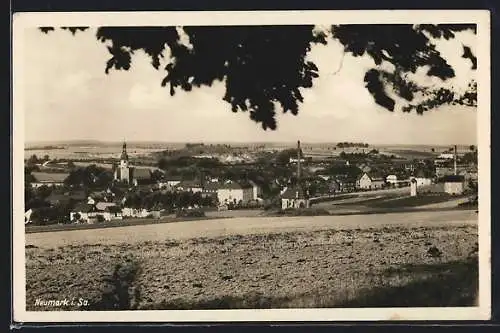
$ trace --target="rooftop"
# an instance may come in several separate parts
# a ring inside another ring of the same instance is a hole
[[[31,173],[34,178],[36,182],[43,182],[60,183],[64,182],[64,181],[69,175],[69,173],[57,173],[37,172],[33,172]]]
[[[281,194],[282,199],[305,199],[306,197],[305,192],[302,187],[296,186],[292,186],[294,187],[288,187],[282,195]]]

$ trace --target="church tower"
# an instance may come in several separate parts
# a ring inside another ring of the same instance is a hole
[[[122,151],[120,159],[120,163],[118,167],[116,168],[114,176],[114,179],[121,182],[130,183],[130,178],[131,174],[130,169],[128,156],[126,148],[126,143],[124,142],[122,147]]]
[[[129,166],[128,155],[126,149],[126,144],[124,141],[122,148],[122,152],[120,160],[120,167],[127,167]]]

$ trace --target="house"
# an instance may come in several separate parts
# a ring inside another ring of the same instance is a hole
[[[93,223],[92,219],[95,218],[97,211],[96,206],[91,204],[85,203],[81,203],[77,205],[76,205],[72,211],[70,213],[70,221],[73,221],[87,223]]]
[[[221,183],[217,182],[208,182],[204,184],[202,194],[203,197],[207,197],[211,196],[217,198],[217,193],[221,185]]]
[[[302,187],[298,186],[293,187],[288,187],[281,196],[282,205],[282,209],[289,209],[294,208],[292,209],[303,208],[310,208],[310,203],[305,192]]]
[[[367,173],[365,172],[358,176],[356,183],[356,187],[363,190],[380,189],[385,185],[385,181],[384,178],[371,175],[371,176]]]
[[[336,179],[335,179],[339,186],[339,191],[343,193],[351,192],[355,191],[356,187],[356,178],[355,178],[351,176],[345,175],[343,176],[337,176]]]
[[[182,181],[182,177],[180,176],[167,176],[169,177],[165,177],[161,182],[163,184],[165,184],[171,187],[175,187],[176,186]]]
[[[200,192],[204,191],[203,190],[202,182],[199,180],[184,180],[177,184],[175,188],[180,191],[191,192],[195,193]]]
[[[440,180],[443,184],[443,188],[444,192],[453,195],[458,195],[463,194],[463,193],[465,189],[465,177],[461,175],[451,175],[441,178]]]
[[[245,183],[240,184],[232,181],[228,181],[219,185],[217,192],[217,197],[219,204],[223,204],[234,203],[234,204],[243,203],[245,204],[253,200],[254,200],[254,189],[251,184]]]
[[[33,177],[33,181],[31,182],[31,186],[35,188],[37,188],[45,185],[48,186],[63,186],[64,184],[65,179],[69,176],[69,173],[58,173],[38,172],[32,172],[31,174]]]
[[[393,185],[397,184],[398,180],[398,179],[397,175],[393,174],[386,176],[386,182],[389,184],[393,184]]]
[[[417,187],[424,186],[428,186],[432,184],[432,175],[431,177],[430,173],[426,172],[423,170],[418,170],[415,174],[413,178],[416,180],[416,185]]]
[[[453,160],[455,156],[454,153],[443,153],[438,156],[438,159],[442,159],[447,160],[445,159]]]
[[[128,207],[124,207],[121,211],[122,217],[126,217],[143,218],[148,216],[149,214],[149,212],[145,209],[139,209]]]

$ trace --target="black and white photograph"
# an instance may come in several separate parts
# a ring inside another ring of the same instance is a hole
[[[13,19],[13,145],[14,319],[21,321],[135,321],[195,322],[218,321],[437,320],[490,319],[490,124],[489,11],[368,11],[81,13],[19,13]]]

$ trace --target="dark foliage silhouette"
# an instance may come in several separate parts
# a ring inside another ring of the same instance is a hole
[[[439,53],[432,38],[454,39],[457,32],[469,30],[476,34],[476,25],[463,24],[413,25],[365,24],[360,25],[333,25],[329,31],[317,32],[312,25],[287,26],[186,26],[182,28],[172,27],[101,27],[97,29],[97,39],[106,44],[111,57],[106,63],[105,72],[131,69],[133,53],[141,49],[149,56],[153,68],[167,72],[160,85],[168,86],[170,95],[174,95],[177,90],[191,91],[194,87],[209,86],[218,81],[225,81],[225,93],[222,99],[229,103],[233,112],[248,112],[251,119],[260,124],[265,129],[276,129],[277,125],[275,116],[278,109],[296,115],[303,100],[302,89],[311,88],[319,75],[317,66],[305,57],[314,43],[326,44],[332,37],[344,45],[344,52],[356,57],[367,55],[373,59],[375,66],[367,71],[364,78],[365,85],[377,104],[391,111],[395,111],[396,100],[389,96],[390,91],[408,102],[401,110],[406,112],[415,111],[420,114],[445,104],[458,104],[475,107],[477,100],[477,83],[471,80],[467,92],[460,94],[446,88],[430,88],[419,85],[409,77],[423,67],[428,76],[438,78],[444,82],[455,76],[455,71]],[[463,45],[463,58],[470,59],[473,71],[477,68],[477,60],[469,46]],[[86,27],[62,27],[74,34]],[[384,70],[379,67],[383,63],[390,63],[395,70]],[[41,31],[47,33],[55,28],[41,27]],[[182,29],[189,41],[183,42]],[[161,69],[162,57],[168,63]]]

